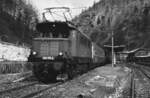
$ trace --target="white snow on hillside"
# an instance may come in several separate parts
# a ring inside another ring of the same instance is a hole
[[[22,46],[17,46],[17,45],[4,42],[1,42],[0,40],[0,60],[2,61],[6,60],[11,61],[27,61],[27,57],[28,57],[30,53],[30,49],[28,47]]]

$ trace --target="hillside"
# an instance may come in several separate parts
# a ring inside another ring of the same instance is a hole
[[[150,1],[148,0],[100,0],[100,2],[94,4],[92,8],[91,6],[88,10],[85,11],[73,20],[73,22],[77,25],[80,30],[88,35],[92,40],[98,44],[103,47],[104,44],[111,44],[111,36],[113,31],[114,33],[115,45],[118,45],[125,44],[128,49],[133,49],[138,47],[149,48],[150,48],[150,38],[149,40],[150,34]]]
[[[2,17],[1,15],[0,18],[0,32],[1,40],[7,42],[15,43],[18,42],[22,42],[22,41],[21,37],[22,39],[21,34],[21,30],[17,29],[19,30],[14,30],[18,28],[13,27],[17,24],[16,22],[11,16],[6,13],[3,13]]]
[[[32,37],[35,31],[35,29],[34,28],[37,20],[37,16],[36,11],[32,6],[31,4],[26,4],[25,0],[18,0],[20,1],[12,0],[1,0],[0,3],[0,40],[6,42],[21,44],[30,44],[31,42]]]

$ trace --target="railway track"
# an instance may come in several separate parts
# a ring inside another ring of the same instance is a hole
[[[38,91],[32,92],[30,94],[20,97],[21,98],[36,98],[41,96],[42,92],[46,91],[55,87],[62,84],[62,82],[57,82],[59,83],[52,84],[48,86],[47,87],[42,89]]]
[[[13,92],[15,90],[19,90],[27,87],[32,86],[38,83],[39,82],[35,82],[31,83],[28,84],[24,85],[23,85],[16,87],[15,87],[8,89],[2,90],[0,91],[0,95],[3,94]]]
[[[62,82],[52,83],[54,84],[45,85],[35,81],[35,82],[30,83],[26,82],[26,84],[20,84],[22,83],[18,84],[21,86],[17,86],[18,81],[17,83],[16,81],[16,85],[13,85],[15,86],[11,88],[7,87],[9,88],[2,90],[0,90],[0,98],[6,98],[4,97],[13,98],[30,98],[40,96],[42,93],[43,92],[47,90],[51,89],[57,86],[62,84]],[[12,86],[11,84],[10,87]]]
[[[44,85],[38,82],[37,80],[33,81],[32,82],[31,77],[32,77],[34,76],[30,73],[29,72],[25,73],[19,73],[15,74],[16,76],[20,75],[18,76],[20,77],[14,80],[0,83],[0,98],[38,98],[43,95],[41,94],[45,91],[50,90],[56,87],[57,86],[65,82],[63,82],[53,83],[55,84]],[[14,74],[12,74],[13,75],[14,77]]]
[[[40,96],[41,93],[45,91],[53,88],[57,86],[62,84],[64,82],[59,82],[47,85],[42,84],[38,82],[32,74],[33,73],[27,72],[25,73],[9,74],[10,78],[12,76],[18,76],[18,75],[20,76],[16,79],[12,79],[11,81],[9,80],[10,81],[1,82],[0,85],[0,98],[31,98],[35,96]],[[5,76],[3,77],[5,77],[9,76],[7,75]]]
[[[130,92],[130,98],[149,98],[150,96],[150,91],[149,93],[150,88],[149,84],[150,86],[150,67],[148,70],[146,67],[139,64],[129,64],[131,69],[132,69],[131,78],[131,83],[130,87],[131,85]],[[143,85],[142,88],[139,88],[139,85]],[[147,93],[148,91],[148,95]],[[140,91],[142,92],[139,92]]]
[[[135,62],[138,64],[146,66],[150,66],[150,62]]]
[[[133,64],[130,66],[134,67],[132,69],[137,71],[142,74],[142,77],[144,77],[150,80],[150,71],[149,73],[150,69],[150,68],[143,65],[137,64]]]
[[[1,79],[2,82],[0,82],[0,85],[5,84],[9,84],[17,82],[19,82],[27,80],[32,77],[33,77],[32,72],[31,71],[22,73],[10,74],[6,74],[0,75],[0,77],[4,77],[8,78],[11,77],[9,78],[14,77],[15,79],[6,80],[2,78]]]

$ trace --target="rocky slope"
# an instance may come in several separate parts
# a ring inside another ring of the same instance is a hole
[[[23,44],[21,43],[26,43],[30,44],[31,42],[32,37],[35,30],[34,29],[36,22],[38,17],[37,16],[36,10],[31,4],[27,4],[25,1],[27,0],[1,0],[0,3],[0,40],[6,42],[14,43],[18,43]]]
[[[101,46],[102,46],[105,44],[111,44],[111,39],[112,31],[114,34],[114,39],[115,45],[119,45],[124,44],[126,45],[128,49],[133,49],[139,47],[150,48],[149,38],[150,36],[150,1],[148,0],[100,0],[99,2],[94,4],[93,7],[92,7],[85,11],[73,20],[73,21],[78,27],[81,31],[85,33],[95,42]]]

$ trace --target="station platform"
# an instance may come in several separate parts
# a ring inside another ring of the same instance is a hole
[[[118,65],[114,67],[111,66],[111,64],[108,65],[100,67],[88,72],[89,73],[83,74],[83,75],[76,78],[70,81],[69,81],[62,85],[57,87],[54,89],[48,92],[47,92],[49,96],[42,96],[46,98],[53,96],[61,98],[118,98],[122,96],[123,89],[124,89],[128,86],[130,86],[131,72],[132,71],[128,68],[122,65]]]

